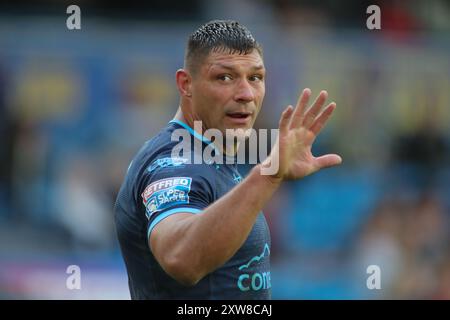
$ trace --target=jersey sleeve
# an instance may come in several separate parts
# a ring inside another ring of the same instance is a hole
[[[188,213],[197,214],[214,202],[214,183],[213,178],[207,165],[201,164],[186,164],[182,161],[170,158],[162,158],[154,161],[146,168],[141,185],[141,189],[139,193],[139,201],[141,201],[148,221],[147,228],[147,239],[149,238],[152,230],[157,224],[169,216],[179,213]]]

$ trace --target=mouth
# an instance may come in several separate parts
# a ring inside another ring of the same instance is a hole
[[[253,113],[251,112],[227,112],[226,115],[226,117],[234,123],[239,124],[246,124],[251,118]]]

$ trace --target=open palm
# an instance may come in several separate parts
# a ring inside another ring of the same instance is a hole
[[[314,157],[311,152],[311,148],[313,143],[337,105],[333,102],[329,104],[320,112],[327,98],[327,91],[321,91],[309,110],[305,110],[312,92],[308,89],[304,89],[299,99],[295,109],[291,105],[282,113],[279,126],[279,135],[269,157],[264,161],[263,166],[268,164],[274,161],[278,162],[278,172],[273,175],[273,179],[288,180],[298,179],[313,173],[323,168],[337,165],[342,162],[341,157],[335,154],[329,154],[318,157]]]

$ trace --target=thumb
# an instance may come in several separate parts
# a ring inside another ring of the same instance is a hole
[[[315,158],[315,165],[320,171],[320,169],[334,166],[338,165],[342,163],[342,159],[339,155],[335,154],[329,154],[325,155]]]

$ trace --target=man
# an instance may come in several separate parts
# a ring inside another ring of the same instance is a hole
[[[129,278],[130,291],[132,299],[271,299],[271,288],[269,259],[270,251],[270,235],[262,209],[284,180],[301,178],[323,168],[341,164],[341,157],[331,154],[315,158],[311,153],[311,145],[336,106],[331,103],[321,111],[328,94],[323,90],[310,108],[306,110],[311,93],[308,88],[303,91],[295,109],[290,105],[281,115],[278,139],[268,158],[262,164],[256,165],[242,182],[235,164],[204,161],[200,164],[193,163],[192,158],[211,146],[224,158],[233,157],[238,147],[224,148],[223,144],[212,142],[202,135],[204,130],[217,129],[225,135],[227,129],[241,129],[246,132],[252,127],[261,107],[265,92],[265,72],[261,47],[245,27],[234,21],[212,21],[202,26],[189,37],[184,68],[177,71],[176,81],[180,96],[180,106],[173,120],[155,137],[147,142],[132,161],[118,196],[115,209],[117,231]],[[177,129],[189,133],[192,144],[189,150],[179,157],[173,157],[173,149],[179,142],[170,138]],[[263,174],[263,169],[276,162],[279,169],[272,175]],[[194,121],[201,121],[202,127],[194,130]]]

